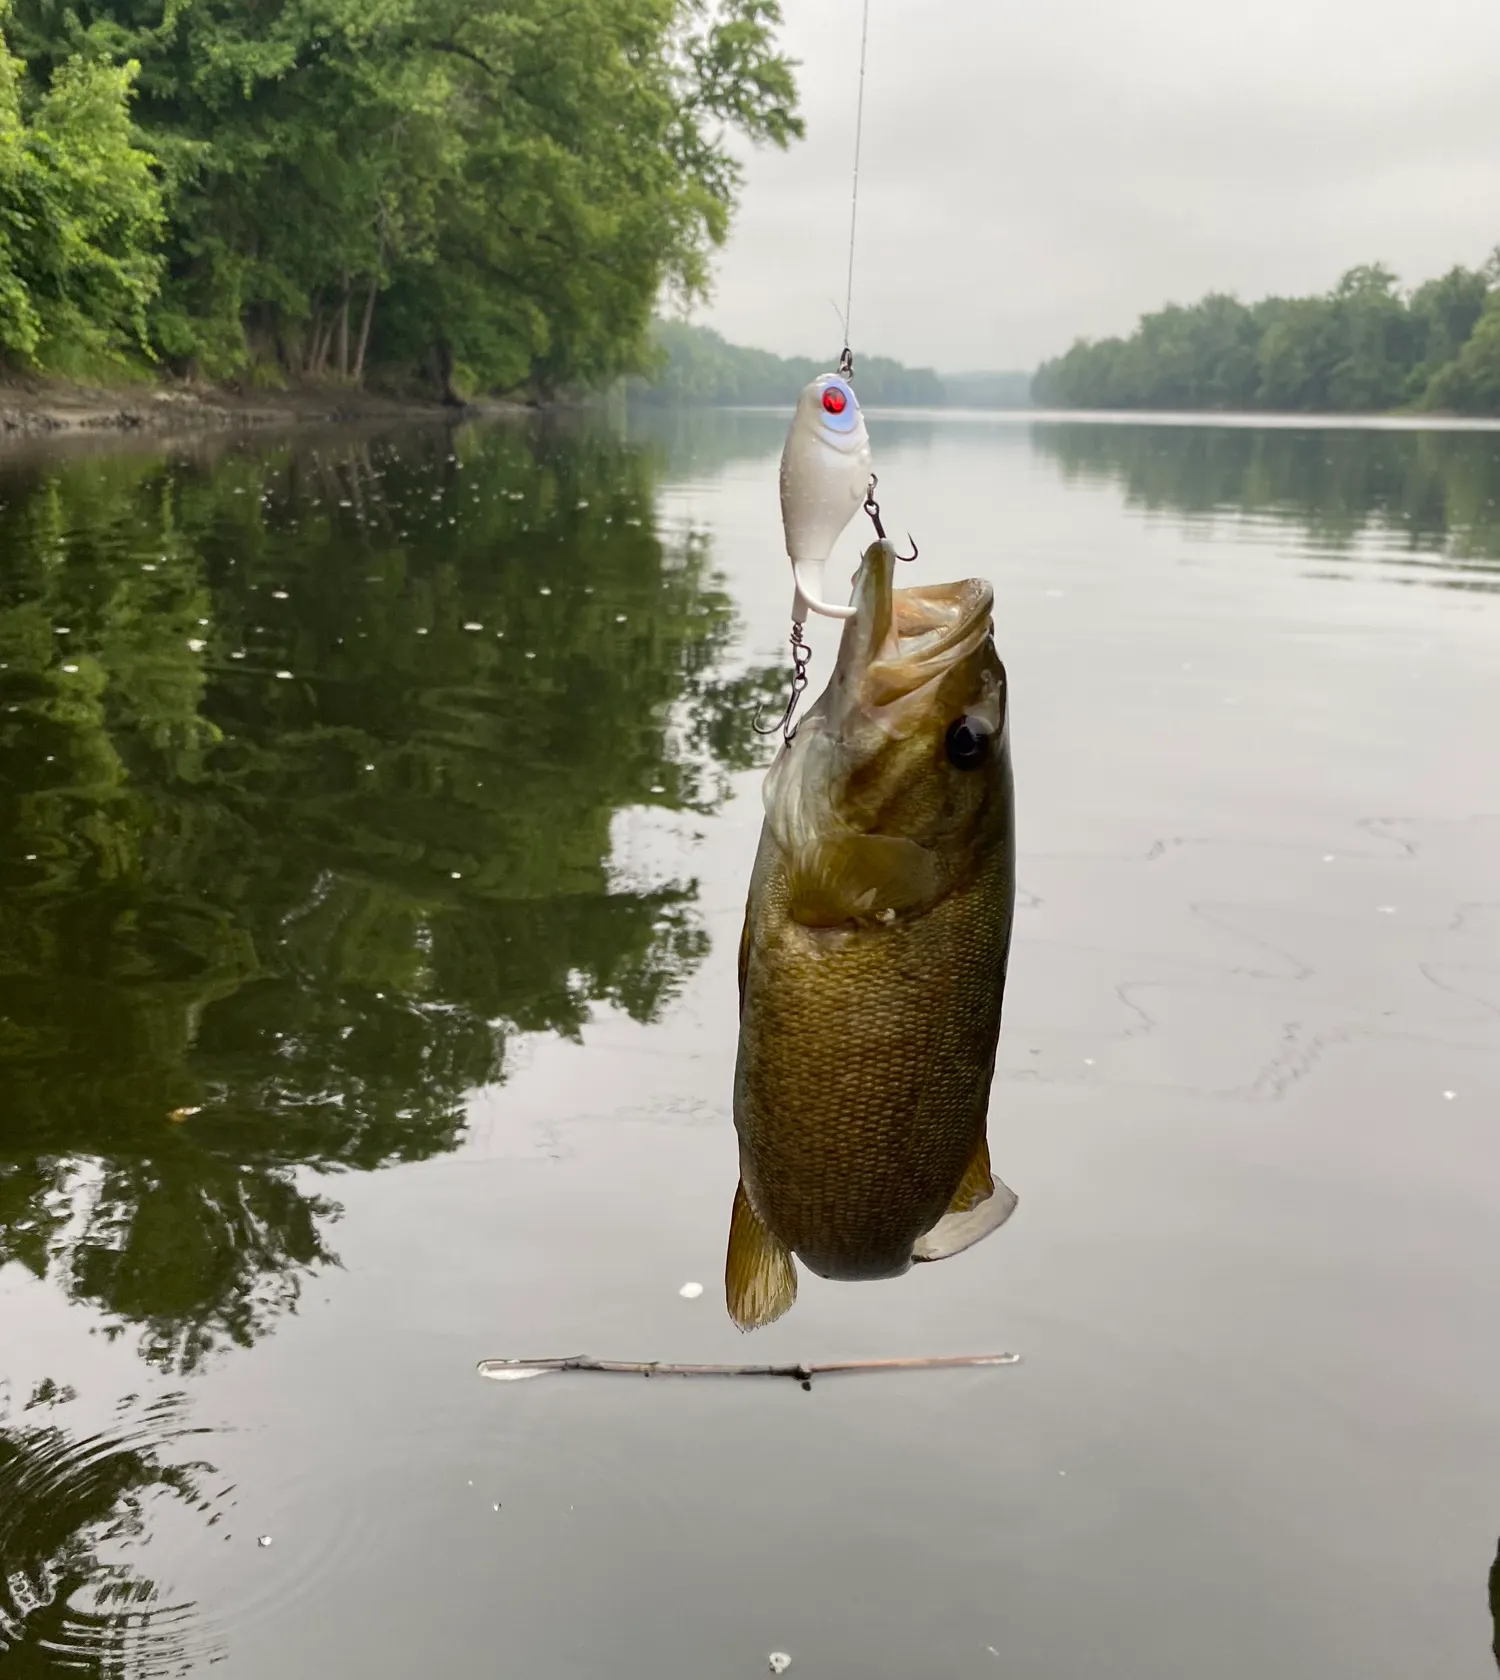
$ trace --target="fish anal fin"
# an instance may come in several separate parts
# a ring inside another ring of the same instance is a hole
[[[798,1278],[790,1251],[772,1234],[752,1208],[742,1182],[737,1187],[733,1203],[725,1273],[726,1302],[730,1316],[742,1332],[762,1327],[781,1317],[795,1302]]]
[[[953,1214],[968,1212],[991,1198],[994,1188],[987,1138],[982,1134],[946,1213]]]
[[[990,1195],[966,1209],[946,1213],[937,1224],[913,1245],[913,1262],[931,1262],[949,1258],[975,1245],[1003,1225],[1013,1212],[1018,1202],[1016,1194],[997,1177],[992,1176]]]

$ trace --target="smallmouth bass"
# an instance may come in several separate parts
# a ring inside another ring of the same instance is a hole
[[[726,1269],[727,1308],[743,1330],[780,1318],[796,1297],[795,1255],[822,1277],[886,1279],[971,1246],[1005,1221],[1017,1199],[990,1171],[986,1127],[1014,911],[1014,820],[1006,676],[992,639],[993,590],[981,580],[895,590],[893,546],[881,539],[863,557],[835,671],[766,776],[764,824],[752,875],[740,951],[740,1034],[733,1095],[741,1174],[733,1205]]]

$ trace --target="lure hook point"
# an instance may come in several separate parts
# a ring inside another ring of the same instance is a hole
[[[786,739],[790,739],[787,727],[792,710],[795,705],[795,690],[780,719],[768,726],[763,725],[761,721],[765,709],[764,704],[758,707],[752,725],[754,733],[763,737],[768,737],[782,731]]]
[[[878,483],[878,476],[872,472],[870,476],[863,508],[872,521],[878,539],[882,541],[887,540],[875,494]],[[920,551],[912,535],[908,531],[908,539],[911,549],[911,554],[895,554],[897,559],[906,562],[917,560]]]

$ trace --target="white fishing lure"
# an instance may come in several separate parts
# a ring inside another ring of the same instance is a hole
[[[780,491],[786,547],[794,571],[795,589],[792,617],[797,625],[804,623],[809,610],[839,619],[853,618],[856,609],[823,599],[823,569],[834,545],[869,492],[872,459],[867,430],[850,382],[838,373],[820,375],[802,391],[783,449],[780,471]]]

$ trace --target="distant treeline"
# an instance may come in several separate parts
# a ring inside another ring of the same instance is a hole
[[[1223,293],[1145,315],[1130,337],[1076,342],[1065,354],[1044,364],[1034,377],[1033,398],[1040,406],[1110,410],[1256,410],[1280,412],[1377,412],[1405,408],[1472,414],[1500,414],[1500,255],[1499,250],[1481,270],[1459,267],[1406,293],[1394,273],[1380,265],[1356,266],[1326,295],[1301,298],[1271,297],[1249,306]]]
[[[632,380],[627,388],[632,401],[669,405],[786,405],[809,381],[832,366],[828,359],[784,358],[768,352],[731,344],[710,328],[664,319],[655,323],[654,338],[660,366],[650,375]],[[930,368],[911,368],[884,356],[856,355],[856,384],[861,403],[874,406],[925,406],[1026,407],[1031,377],[1026,372],[940,375]]]

